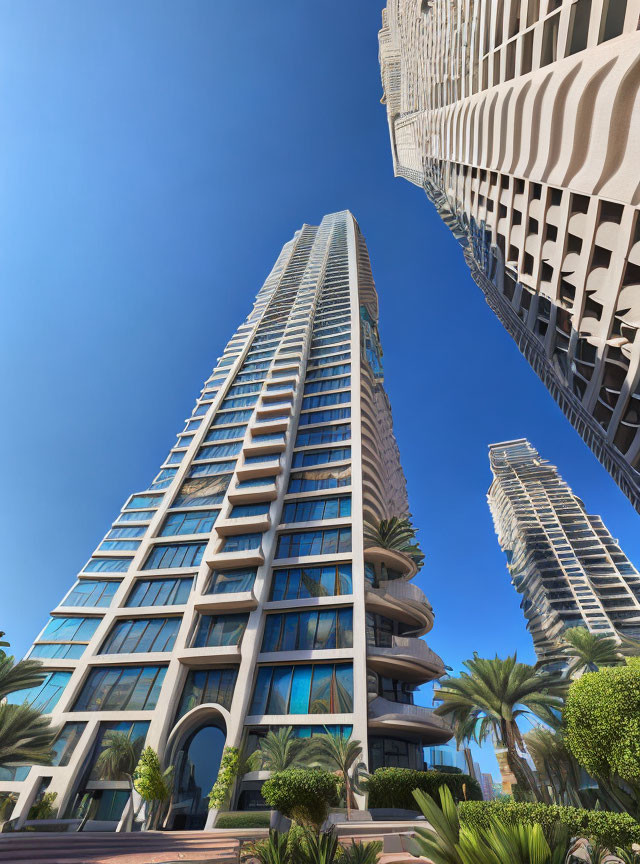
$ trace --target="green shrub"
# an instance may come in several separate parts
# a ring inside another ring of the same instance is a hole
[[[300,824],[317,828],[325,821],[330,806],[336,806],[338,802],[337,777],[332,773],[316,769],[289,769],[275,773],[263,783],[261,793],[268,806]]]
[[[239,748],[228,746],[224,747],[217,779],[208,795],[209,800],[208,809],[221,809],[227,802],[231,789],[239,768]]]
[[[628,845],[640,842],[640,824],[627,814],[535,803],[518,802],[507,800],[497,800],[490,802],[482,802],[472,801],[459,803],[459,817],[462,824],[470,827],[489,828],[492,820],[498,818],[508,824],[522,823],[529,824],[540,824],[548,838],[558,823],[567,827],[572,836],[584,836],[609,848]]]
[[[268,828],[270,824],[270,811],[229,811],[218,815],[215,826],[217,828]]]
[[[482,795],[480,787],[476,780],[465,774],[454,774],[432,771],[419,771],[402,768],[379,768],[371,776],[367,782],[369,794],[368,804],[369,808],[393,808],[411,810],[416,810],[416,803],[412,793],[418,789],[432,796],[435,800],[439,801],[438,789],[443,785],[449,788],[455,800],[482,800]]]

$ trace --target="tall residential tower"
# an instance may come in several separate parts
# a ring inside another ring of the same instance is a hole
[[[350,212],[327,215],[319,227],[305,225],[284,246],[249,315],[227,345],[151,486],[130,496],[104,538],[36,640],[29,656],[42,659],[48,679],[37,691],[12,695],[44,709],[61,728],[53,767],[0,769],[0,792],[19,793],[14,817],[25,814],[32,800],[46,788],[56,792],[60,815],[78,815],[90,792],[100,800],[95,821],[114,826],[127,800],[127,783],[106,781],[95,765],[107,732],[114,729],[155,748],[165,764],[174,764],[176,782],[169,827],[204,826],[207,794],[216,776],[223,744],[254,749],[268,730],[290,725],[302,737],[331,728],[361,740],[369,769],[385,765],[423,768],[423,746],[444,743],[452,732],[431,710],[414,705],[413,689],[445,672],[442,662],[419,637],[432,629],[433,611],[423,592],[411,582],[417,567],[407,555],[377,547],[364,548],[363,525],[408,512],[407,496],[382,375],[377,299],[364,238]],[[262,774],[243,775],[231,805],[243,809],[259,806]]]
[[[388,0],[380,33],[380,61],[395,173],[422,187],[462,246],[471,273],[497,316],[571,422],[639,511],[640,507],[640,291],[640,109],[640,0]],[[460,296],[456,293],[455,309],[461,310]]]
[[[560,659],[556,639],[568,627],[583,626],[596,633],[614,636],[640,637],[640,575],[609,532],[600,517],[587,514],[583,503],[560,477],[556,468],[543,459],[526,439],[491,444],[489,455],[494,478],[488,493],[488,500],[500,546],[506,554],[509,571],[516,590],[523,595],[521,604],[538,658],[546,660]]]

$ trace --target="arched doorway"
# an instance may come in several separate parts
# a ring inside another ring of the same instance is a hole
[[[173,818],[171,827],[175,830],[195,830],[204,828],[208,810],[208,794],[217,778],[221,758],[226,738],[222,723],[211,719],[205,724],[200,725],[188,734],[183,743],[177,751],[173,763],[175,767],[175,782],[172,811]]]

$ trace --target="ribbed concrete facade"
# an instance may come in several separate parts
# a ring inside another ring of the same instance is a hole
[[[635,338],[640,322],[640,102],[640,0],[467,0],[454,4],[440,0],[388,0],[380,33],[380,61],[395,173],[423,188],[464,249],[465,259],[488,302],[571,422],[639,511],[640,501],[640,339]]]
[[[558,637],[568,627],[583,626],[596,633],[636,638],[640,637],[640,575],[611,535],[599,516],[588,515],[582,502],[560,476],[555,466],[549,464],[526,439],[492,444],[489,451],[490,463],[494,478],[488,493],[488,500],[500,546],[505,553],[513,585],[522,596],[522,607],[538,658],[542,660],[560,660]]]
[[[219,760],[222,743],[254,749],[268,729],[291,725],[303,737],[323,730],[325,725],[361,740],[370,769],[387,764],[422,768],[422,746],[448,741],[452,732],[430,710],[413,705],[413,688],[444,673],[442,662],[419,637],[432,629],[433,612],[425,596],[411,581],[417,569],[407,556],[379,548],[364,548],[363,523],[408,513],[407,496],[382,375],[377,302],[365,241],[350,212],[327,215],[319,227],[303,226],[283,248],[250,313],[226,347],[161,469],[149,488],[133,494],[34,644],[31,656],[40,657],[51,675],[42,689],[26,696],[63,726],[53,766],[0,772],[0,791],[19,793],[14,817],[24,816],[32,800],[45,786],[58,793],[59,815],[76,816],[89,791],[101,800],[95,821],[114,825],[126,800],[126,782],[103,780],[93,768],[107,730],[117,730],[153,747],[177,772],[169,827],[202,827],[207,805],[191,745],[202,729],[211,729],[222,738],[207,758]],[[241,808],[258,806],[262,774],[244,775],[231,804]]]

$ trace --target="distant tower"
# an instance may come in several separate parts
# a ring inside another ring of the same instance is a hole
[[[505,553],[513,584],[523,596],[521,604],[538,658],[546,660],[560,659],[554,644],[564,629],[575,626],[584,626],[595,633],[636,638],[640,637],[640,575],[607,530],[600,517],[587,515],[583,503],[560,477],[556,468],[541,457],[525,438],[489,445],[490,463],[494,478],[488,493],[488,500],[500,546]]]
[[[380,33],[380,62],[395,174],[423,188],[464,249],[465,259],[486,300],[577,431],[640,512],[640,210],[640,63],[639,0],[419,0],[388,0]],[[464,296],[455,291],[455,313],[464,314]]]
[[[128,782],[103,779],[94,767],[108,731],[128,734],[138,747],[152,745],[166,764],[175,765],[175,784],[169,826],[201,828],[207,816],[207,793],[216,778],[223,744],[254,750],[268,730],[290,726],[303,738],[330,728],[360,740],[370,770],[383,766],[423,767],[423,747],[447,742],[452,731],[432,710],[413,704],[416,687],[445,673],[442,661],[419,637],[433,626],[433,611],[423,592],[411,582],[418,568],[409,556],[380,547],[364,547],[363,524],[409,513],[406,489],[384,386],[377,326],[378,302],[365,241],[350,212],[327,215],[319,226],[304,225],[284,246],[251,311],[227,345],[151,486],[132,494],[31,649],[49,674],[42,688],[10,697],[40,706],[61,728],[52,767],[0,767],[0,792],[17,793],[16,819],[45,788],[56,792],[61,815],[78,815],[91,794],[99,800],[95,820],[114,828],[128,797]],[[262,774],[241,776],[231,805],[243,809],[259,806]],[[162,392],[154,357],[145,357],[134,371]],[[158,351],[176,350],[180,340]]]

